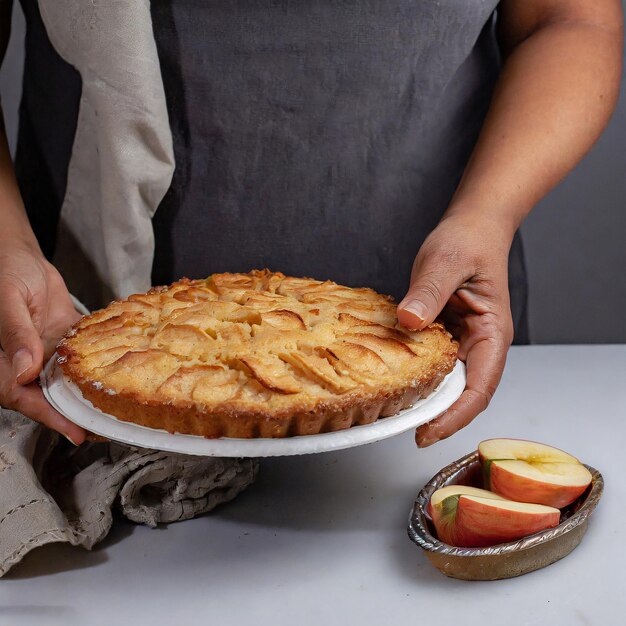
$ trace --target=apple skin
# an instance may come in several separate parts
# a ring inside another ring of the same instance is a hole
[[[584,478],[582,484],[566,485],[561,485],[550,482],[548,476],[543,480],[538,480],[515,471],[506,461],[495,461],[491,463],[489,473],[490,477],[489,486],[492,491],[506,498],[517,501],[541,504],[554,507],[559,509],[568,506],[583,494],[591,481],[591,474],[588,480]]]
[[[484,490],[469,488],[460,485],[446,487],[446,497],[441,498],[440,494],[434,493],[426,509],[433,521],[438,537],[442,542],[459,547],[484,547],[512,541],[558,525],[560,520],[560,511],[551,507],[510,501]]]
[[[509,439],[493,439],[479,443],[479,455],[483,470],[485,487],[506,498],[520,502],[536,503],[557,508],[562,508],[572,503],[587,489],[592,479],[590,472],[574,457],[556,448],[535,442]]]

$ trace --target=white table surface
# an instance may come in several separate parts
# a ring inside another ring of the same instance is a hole
[[[574,625],[623,626],[626,622],[625,524],[626,512],[626,345],[512,348],[502,384],[489,409],[459,435],[428,449],[417,450],[411,432],[393,439],[345,451],[263,461],[258,482],[234,501],[201,518],[154,529],[118,521],[109,537],[91,553],[62,545],[47,546],[32,553],[0,582],[0,622],[1,626],[166,624],[343,625],[447,624],[478,625]],[[538,440],[561,447],[603,472],[606,490],[581,545],[566,558],[542,570],[514,579],[492,582],[467,582],[449,579],[434,569],[406,534],[407,516],[419,488],[444,465],[475,448],[480,440],[492,437],[514,437]]]

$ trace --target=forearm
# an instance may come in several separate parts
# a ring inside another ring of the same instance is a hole
[[[3,247],[10,243],[26,246],[30,248],[39,249],[37,242],[29,223],[23,204],[14,173],[13,165],[8,147],[1,109],[0,111],[0,246]]]
[[[0,107],[0,249],[11,243],[25,246],[38,251],[39,247],[28,220],[16,180],[7,140],[2,112]],[[0,0],[0,63],[3,59],[9,40],[13,0]]]
[[[537,24],[522,41],[515,41],[519,33],[515,23],[507,30],[508,23],[504,25],[504,37],[513,42],[494,93],[490,108],[476,146],[446,215],[464,215],[496,222],[512,235],[534,205],[572,169],[593,144],[607,123],[617,100],[621,73],[622,39],[620,18],[608,24],[553,17]]]

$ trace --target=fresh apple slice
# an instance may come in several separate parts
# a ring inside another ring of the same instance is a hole
[[[519,459],[526,460],[530,462],[542,462],[546,463],[551,462],[573,463],[580,464],[579,460],[575,457],[557,448],[544,444],[532,441],[516,439],[503,438],[487,439],[481,442],[478,448],[481,459]],[[503,454],[506,456],[498,456]]]
[[[515,501],[539,504],[560,508],[567,506],[577,499],[588,487],[592,479],[590,472],[574,457],[556,448],[536,442],[511,439],[491,439],[479,443],[478,450],[483,469],[485,486],[498,494]]]
[[[433,521],[439,539],[447,544],[462,547],[483,547],[515,540],[559,524],[560,511],[552,507],[511,501],[486,490],[462,485],[450,485],[435,491],[430,500],[427,510]]]

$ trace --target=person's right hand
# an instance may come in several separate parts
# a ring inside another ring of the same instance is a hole
[[[80,316],[73,306],[69,293],[60,274],[43,256],[40,250],[21,243],[3,243],[0,247],[0,405],[19,412],[61,433],[77,445],[85,441],[85,431],[65,418],[48,403],[37,383],[37,378],[45,362],[53,354],[56,344],[65,332]]]

